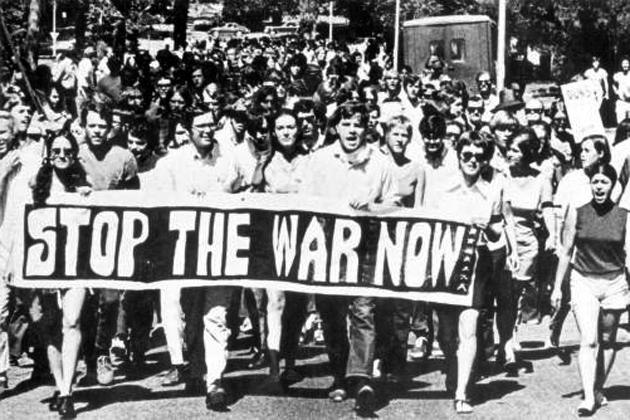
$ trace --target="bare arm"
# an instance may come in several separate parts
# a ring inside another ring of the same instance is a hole
[[[555,278],[554,289],[551,298],[552,304],[555,308],[559,308],[562,295],[561,288],[569,268],[570,262],[574,248],[576,230],[577,212],[575,208],[570,207],[564,225],[561,247],[558,253],[558,265]]]

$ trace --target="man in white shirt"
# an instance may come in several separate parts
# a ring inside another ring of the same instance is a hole
[[[630,58],[624,57],[621,62],[621,70],[613,75],[613,89],[618,98],[616,104],[616,109],[617,123],[618,123],[626,118],[630,115]]]

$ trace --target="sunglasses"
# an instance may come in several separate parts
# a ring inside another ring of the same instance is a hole
[[[463,152],[460,154],[460,158],[465,162],[471,161],[474,157],[477,162],[482,162],[485,154],[481,153]]]
[[[51,150],[51,154],[54,156],[61,156],[62,154],[66,156],[70,156],[73,154],[73,150],[70,148],[52,148]]]
[[[482,80],[478,81],[479,86],[480,85],[485,84],[491,84],[491,81],[489,80]]]
[[[525,113],[528,114],[538,114],[542,113],[542,109],[525,109]]]
[[[483,112],[483,108],[479,107],[469,107],[468,109],[470,113],[477,113],[481,114]]]

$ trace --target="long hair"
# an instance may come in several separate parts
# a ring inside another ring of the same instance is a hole
[[[67,139],[71,145],[73,158],[73,162],[65,171],[57,173],[59,179],[64,186],[66,192],[76,192],[77,187],[88,185],[86,173],[84,169],[77,158],[79,147],[75,138],[67,128],[61,132],[50,136],[45,140],[46,155],[41,166],[36,175],[35,179],[35,183],[32,189],[32,193],[33,201],[36,206],[43,206],[50,195],[50,191],[52,183],[54,167],[51,161],[51,148],[55,139],[62,137]]]

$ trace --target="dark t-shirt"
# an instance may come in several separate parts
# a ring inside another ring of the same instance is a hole
[[[126,185],[137,179],[138,170],[136,161],[132,153],[128,150],[118,146],[112,145],[104,156],[99,159],[93,152],[87,144],[82,144],[80,148],[78,157],[86,172],[88,180],[92,186],[94,190],[107,190],[124,189]]]

